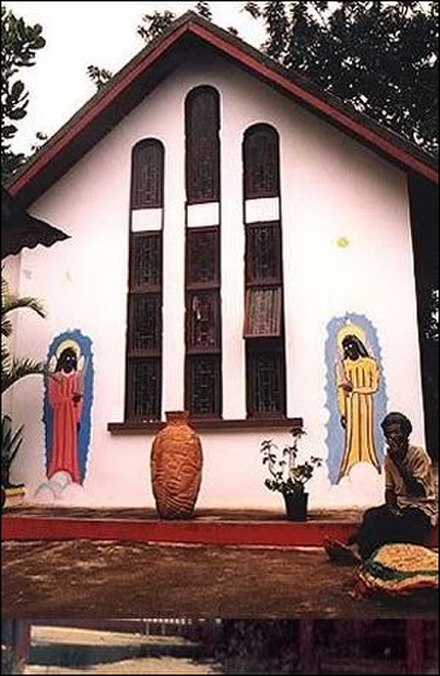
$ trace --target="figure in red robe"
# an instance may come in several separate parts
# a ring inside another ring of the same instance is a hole
[[[78,360],[77,353],[73,346],[62,349],[57,361],[55,371],[49,375],[48,386],[48,400],[53,412],[52,433],[52,445],[47,475],[49,479],[60,470],[68,473],[74,483],[81,484],[81,477],[78,454],[78,434],[82,411],[83,385],[82,373],[78,369]]]

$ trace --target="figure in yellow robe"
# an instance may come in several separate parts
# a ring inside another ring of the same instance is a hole
[[[343,359],[337,362],[336,370],[337,398],[341,424],[345,431],[345,446],[339,473],[338,481],[344,476],[348,474],[352,466],[360,462],[370,463],[380,472],[381,470],[375,446],[374,433],[374,395],[378,390],[380,376],[378,366],[374,358],[370,356],[364,344],[359,336],[360,330],[356,327],[345,327],[345,334],[339,343],[343,353]],[[357,335],[346,331],[358,329]]]

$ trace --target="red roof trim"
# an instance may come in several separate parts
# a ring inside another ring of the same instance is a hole
[[[438,182],[438,171],[414,157],[407,151],[397,147],[390,141],[365,126],[318,96],[302,88],[268,66],[258,61],[255,57],[203,26],[189,19],[160,41],[154,49],[150,51],[117,82],[59,138],[56,142],[40,155],[32,165],[8,187],[9,194],[15,196],[44,169],[51,160],[63,151],[65,147],[117,98],[146,68],[150,66],[182,36],[186,33],[192,33],[217,48],[243,65],[332,120],[351,134],[377,148],[393,159],[436,183]]]
[[[415,158],[403,149],[397,148],[394,144],[355,120],[348,115],[319,98],[315,95],[303,89],[283,76],[258,61],[253,57],[235,46],[225,42],[222,38],[208,31],[203,27],[197,24],[191,24],[191,29],[195,34],[217,47],[225,51],[235,59],[244,65],[251,68],[280,87],[286,90],[302,101],[310,105],[315,109],[320,111],[364,140],[375,145],[387,154],[432,181],[438,182],[438,172]]]

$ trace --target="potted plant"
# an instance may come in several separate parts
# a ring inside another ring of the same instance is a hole
[[[272,491],[278,491],[284,496],[287,518],[294,521],[307,521],[307,513],[308,493],[305,492],[305,484],[312,478],[315,467],[319,467],[322,463],[322,458],[312,456],[299,463],[299,453],[298,442],[305,432],[301,427],[296,427],[290,430],[292,437],[292,443],[280,448],[271,440],[264,440],[261,444],[260,451],[262,455],[262,461],[267,467],[272,477],[265,479],[265,486]]]
[[[24,496],[24,484],[15,484],[11,482],[10,474],[11,466],[23,441],[22,434],[24,425],[20,426],[17,430],[13,431],[12,426],[12,418],[8,415],[3,415],[2,420],[2,434],[1,457],[2,497],[2,507],[20,503]]]

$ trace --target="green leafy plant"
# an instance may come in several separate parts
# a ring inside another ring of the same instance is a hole
[[[3,275],[2,269],[1,290],[1,298],[2,302],[1,313],[1,335],[2,339],[1,350],[2,361],[1,366],[1,389],[2,395],[16,382],[29,375],[42,375],[45,371],[45,364],[28,358],[18,357],[12,354],[8,342],[12,335],[13,329],[10,313],[14,310],[22,308],[28,308],[40,316],[45,318],[45,311],[39,300],[29,297],[19,296],[13,293]],[[10,484],[10,468],[22,443],[23,425],[13,432],[11,416],[3,415],[2,422],[2,504],[4,500],[4,489],[21,486],[24,484]]]
[[[8,414],[2,416],[2,430],[1,461],[2,487],[7,488],[14,488],[24,485],[22,484],[12,484],[10,480],[10,472],[11,466],[23,441],[22,435],[24,426],[23,425],[14,431],[12,428],[12,419]]]
[[[43,375],[45,367],[43,363],[28,358],[16,357],[11,354],[7,340],[12,336],[13,328],[10,317],[10,313],[14,310],[22,308],[28,308],[42,317],[45,317],[45,311],[40,301],[30,297],[18,296],[12,292],[8,283],[2,273],[1,286],[1,298],[2,302],[1,315],[1,334],[2,338],[1,353],[2,358],[1,379],[1,388],[2,396],[15,382],[28,375]]]
[[[274,443],[273,440],[265,440],[261,443],[260,452],[262,455],[262,463],[266,465],[271,477],[265,479],[265,486],[272,491],[277,491],[285,495],[293,494],[304,491],[305,484],[312,478],[315,467],[319,467],[322,463],[322,459],[314,456],[299,462],[300,451],[298,445],[299,441],[306,432],[301,427],[291,428],[292,441],[291,444],[287,444],[281,448]]]

